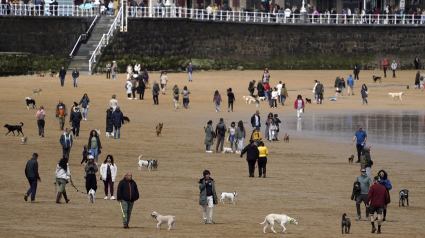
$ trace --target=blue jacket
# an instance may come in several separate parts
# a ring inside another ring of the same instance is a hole
[[[123,122],[123,113],[119,110],[121,109],[117,108],[116,109],[112,114],[112,122],[115,127],[119,128]]]
[[[354,84],[354,80],[350,75],[347,79],[347,85],[349,86],[353,86]]]
[[[79,105],[83,104],[82,105],[82,108],[87,108],[88,104],[89,104],[90,100],[88,97],[86,98],[83,97],[80,101]]]
[[[62,134],[60,138],[60,142],[63,148],[67,148],[65,137],[66,133]],[[69,134],[70,145],[70,149],[72,147],[73,143],[73,139],[71,134]]]
[[[392,188],[392,187],[391,183],[389,179],[381,179],[380,181],[381,185],[383,183],[385,183],[385,186],[387,190],[391,190]]]
[[[187,69],[187,73],[192,73],[193,71],[193,66],[188,66]]]

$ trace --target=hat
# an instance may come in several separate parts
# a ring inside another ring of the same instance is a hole
[[[251,144],[254,143],[254,140],[250,139],[250,141],[249,141]]]
[[[210,171],[206,170],[204,170],[203,173],[204,176],[210,174]]]
[[[90,161],[90,159],[94,160],[94,157],[91,155],[90,154],[88,158]]]
[[[38,154],[37,153],[33,153],[33,157],[38,157]]]
[[[374,180],[379,181],[380,181],[380,177],[378,176],[376,176],[375,175]]]

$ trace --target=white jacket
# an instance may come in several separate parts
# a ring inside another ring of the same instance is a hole
[[[115,99],[111,99],[109,105],[109,106],[113,108],[114,111],[118,105],[118,101]]]
[[[141,68],[140,64],[136,64],[134,67],[134,71],[135,71],[139,72]]]
[[[71,173],[69,169],[69,166],[67,166],[67,170],[65,173],[65,170],[58,165],[60,164],[57,164],[57,166],[55,174],[55,178],[66,179],[67,181],[71,175]]]
[[[316,82],[313,88],[312,92],[315,93],[316,88],[317,84]]]
[[[108,164],[103,163],[100,168],[100,173],[102,177],[103,180],[106,181],[107,175],[107,168]],[[112,182],[115,182],[116,177],[117,173],[117,168],[116,164],[112,165],[111,163],[110,166]]]
[[[132,83],[129,81],[128,80],[126,86],[127,84],[127,90],[126,88],[127,94],[133,93],[132,92]]]
[[[272,94],[272,99],[277,99],[278,93],[277,91],[272,91],[271,96]]]
[[[398,69],[397,68],[397,63],[393,62],[391,65],[391,69],[394,70]]]

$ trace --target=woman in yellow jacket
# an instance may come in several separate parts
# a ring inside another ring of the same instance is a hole
[[[259,157],[258,161],[259,177],[267,178],[266,177],[266,168],[268,151],[267,147],[265,147],[263,142],[261,141],[260,140],[258,149],[259,151]]]

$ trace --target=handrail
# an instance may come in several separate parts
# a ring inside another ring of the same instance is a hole
[[[94,19],[89,28],[86,32],[87,36],[89,34],[92,28],[97,20],[99,16],[97,14],[95,18],[96,19]]]
[[[81,35],[80,35],[76,43],[69,56],[72,57],[75,50],[80,42],[81,38]]]
[[[86,32],[86,37],[89,37],[89,34],[92,29],[92,28],[94,25],[94,24],[97,20],[99,16],[97,14],[95,18],[96,19],[94,19],[89,28]],[[81,34],[77,41],[69,56],[72,57],[74,52],[79,44],[81,40],[82,37]]]

